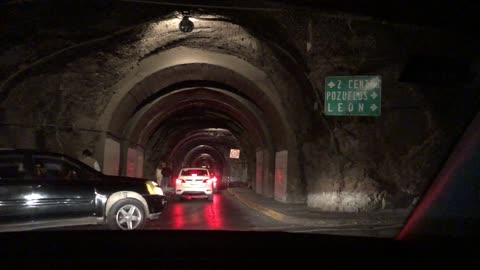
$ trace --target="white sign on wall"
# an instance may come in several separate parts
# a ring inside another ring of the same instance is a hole
[[[240,150],[238,149],[231,149],[230,152],[230,158],[235,159],[239,159],[240,154]]]

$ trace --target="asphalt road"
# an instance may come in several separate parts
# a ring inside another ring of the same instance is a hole
[[[399,229],[397,228],[376,229],[355,226],[349,227],[343,227],[338,229],[292,225],[275,220],[243,204],[228,192],[223,192],[220,194],[216,194],[213,202],[201,199],[193,199],[176,202],[171,200],[168,208],[159,219],[148,223],[145,229],[152,230],[238,230],[273,231],[283,231],[295,233],[306,233],[331,234],[361,236],[380,237],[394,237]]]
[[[215,194],[213,202],[203,199],[193,199],[178,201],[169,200],[169,204],[165,212],[156,220],[147,222],[145,229],[152,230],[248,230],[274,230],[278,228],[284,228],[285,224],[270,218],[244,205],[227,192],[223,192],[219,194]]]
[[[243,204],[228,192],[222,192],[215,195],[213,203],[203,199],[196,199],[177,201],[169,200],[169,205],[159,219],[147,222],[144,230],[223,230],[246,231],[252,230],[257,231],[283,231],[295,233],[305,233],[328,234],[380,237],[394,237],[399,229],[397,228],[374,229],[361,227],[344,227],[336,229],[317,227],[311,227],[287,224],[273,219]],[[78,226],[74,227],[69,227],[49,229],[50,230],[104,230],[103,226]]]

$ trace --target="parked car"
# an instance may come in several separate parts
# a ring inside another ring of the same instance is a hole
[[[32,150],[2,149],[0,153],[0,231],[11,231],[76,225],[105,224],[111,229],[128,230],[142,229],[147,219],[157,219],[168,203],[162,191],[155,182],[137,178],[104,175],[77,160],[61,154]]]
[[[202,168],[183,168],[180,172],[175,182],[175,198],[180,199],[188,197],[197,198],[206,198],[210,201],[213,201],[213,188],[217,178],[211,177],[208,169]]]

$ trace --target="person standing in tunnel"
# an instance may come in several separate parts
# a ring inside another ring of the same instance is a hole
[[[163,176],[161,171],[162,171],[161,163],[157,166],[156,171],[156,180],[159,186],[162,187],[162,182]]]
[[[95,170],[100,172],[101,170],[100,166],[97,160],[92,157],[92,155],[93,155],[91,151],[87,149],[86,149],[82,152],[82,156],[80,159],[82,162],[95,169]]]
[[[172,170],[168,167],[166,162],[161,162],[161,168],[162,182],[161,180],[162,185],[163,186],[161,186],[163,190],[166,190],[168,186],[168,185]]]

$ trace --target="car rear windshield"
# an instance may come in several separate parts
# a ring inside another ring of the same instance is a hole
[[[194,169],[196,170],[182,170],[181,175],[184,176],[193,176],[195,174],[197,176],[208,176],[208,174],[207,170],[200,170]]]

